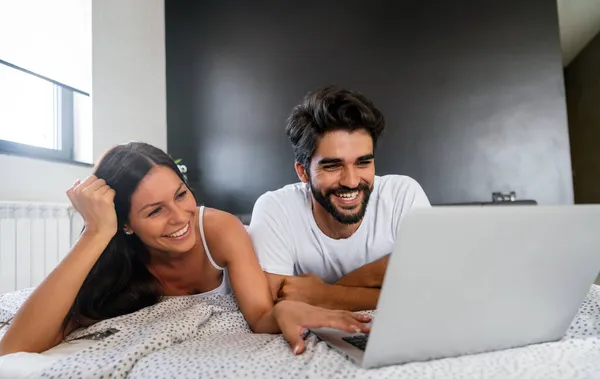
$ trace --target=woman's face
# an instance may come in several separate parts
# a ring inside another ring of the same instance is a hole
[[[135,233],[148,248],[169,253],[184,253],[192,249],[196,242],[197,216],[196,201],[185,184],[170,168],[163,166],[155,166],[143,179],[132,196],[128,228]]]

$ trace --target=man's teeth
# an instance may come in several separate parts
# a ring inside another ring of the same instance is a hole
[[[189,222],[185,227],[176,232],[172,234],[167,235],[167,237],[174,238],[178,237],[184,234],[188,231],[189,227]]]
[[[360,191],[353,191],[355,192],[350,192],[339,194],[337,194],[337,196],[345,200],[352,200],[356,198],[358,196],[359,192]]]

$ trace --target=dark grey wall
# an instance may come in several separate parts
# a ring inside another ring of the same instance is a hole
[[[413,176],[421,183],[434,203],[491,200],[491,192],[515,190],[518,198],[530,198],[542,203],[572,203],[572,186],[563,81],[555,1],[540,0],[492,0],[374,1],[314,1],[253,1],[251,6],[243,0],[196,1],[166,0],[167,85],[168,89],[168,149],[172,155],[183,158],[191,170],[189,176],[204,203],[236,213],[249,213],[256,198],[265,191],[296,181],[291,148],[284,133],[285,120],[291,109],[307,91],[326,84],[338,84],[362,91],[380,107],[389,122],[376,155],[377,174],[400,173]]]
[[[598,35],[577,57],[565,70],[565,80],[567,97],[568,113],[571,146],[575,203],[600,203],[600,35]]]

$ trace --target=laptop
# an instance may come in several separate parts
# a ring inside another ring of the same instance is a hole
[[[364,368],[370,368],[494,351],[559,340],[564,336],[600,270],[600,205],[570,205],[565,206],[471,207],[439,207],[412,210],[402,221],[388,265],[370,334],[347,334],[327,327],[310,330],[320,339]]]

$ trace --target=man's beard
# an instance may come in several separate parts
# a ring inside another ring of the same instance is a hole
[[[365,214],[370,195],[372,191],[367,184],[362,183],[355,188],[349,188],[344,186],[327,189],[324,193],[312,185],[312,180],[309,180],[310,189],[315,200],[337,221],[342,224],[349,225],[355,224],[361,221]],[[354,213],[350,213],[340,212],[331,199],[332,194],[333,195],[358,191],[360,196],[361,191],[363,194],[363,198],[358,210]]]

